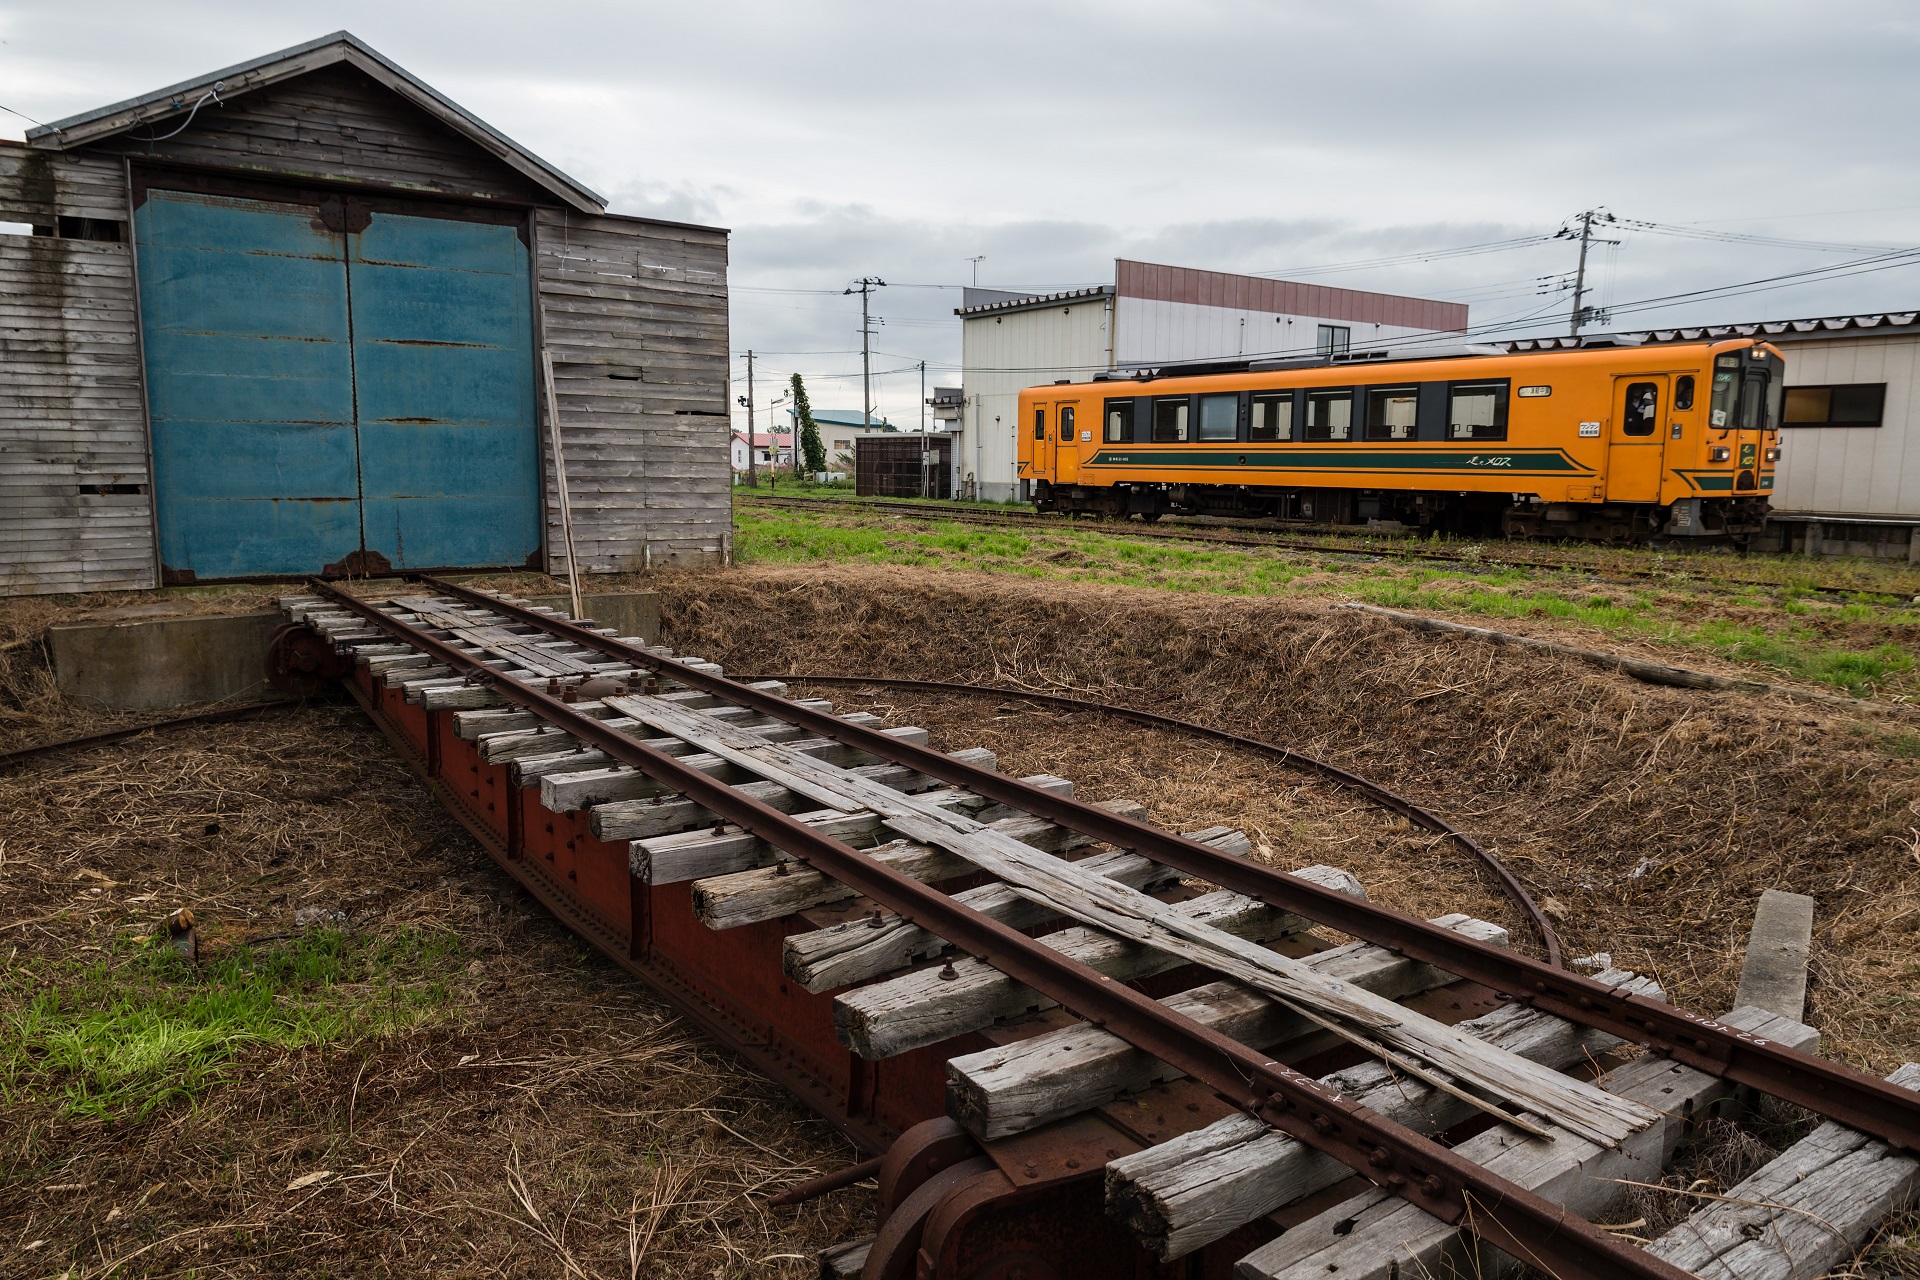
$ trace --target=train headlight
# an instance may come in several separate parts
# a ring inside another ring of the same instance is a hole
[[[1773,447],[1764,450],[1764,459],[1768,462],[1777,462],[1783,453],[1780,447]]]
[[[1731,451],[1729,447],[1723,446],[1715,446],[1710,449],[1709,456],[1709,461],[1713,463],[1723,463],[1729,461],[1731,457]]]

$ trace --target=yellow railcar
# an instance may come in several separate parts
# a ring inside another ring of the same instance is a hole
[[[1028,388],[1020,396],[1018,476],[1030,482],[1037,509],[1157,519],[1168,513],[1271,517],[1327,523],[1372,523],[1471,533],[1645,541],[1684,537],[1746,538],[1764,523],[1778,456],[1784,361],[1772,344],[1742,340],[1401,359],[1349,356],[1308,362],[1104,375],[1094,381]]]

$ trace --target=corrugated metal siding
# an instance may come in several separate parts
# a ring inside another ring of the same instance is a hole
[[[128,245],[0,234],[0,593],[23,594],[144,588],[156,585],[132,260]],[[0,146],[0,220],[52,225],[59,215],[119,220],[126,217],[123,167],[117,159],[60,156]],[[137,487],[138,493],[83,493],[82,487]]]
[[[1356,322],[1328,315],[1283,315],[1257,310],[1120,296],[1114,303],[1118,315],[1116,361],[1122,365],[1309,354],[1316,350],[1318,325],[1330,321],[1350,328],[1352,349],[1359,350],[1409,336],[1430,334],[1431,330],[1394,325]]]
[[[1082,383],[1109,366],[1108,299],[1098,298],[1062,306],[966,318],[963,323],[963,362],[967,403],[964,407],[965,453],[955,467],[962,476],[976,476],[982,498],[1006,500],[1016,496],[1016,421],[1020,390],[1064,378]]]
[[[591,572],[629,571],[649,565],[711,561],[730,555],[731,521],[728,326],[725,232],[555,210],[537,213],[537,291],[543,338],[553,355],[580,567]],[[556,571],[565,566],[551,456],[547,456],[548,560]]]
[[[1782,432],[1783,457],[1777,473],[1773,504],[1778,511],[1920,518],[1920,403],[1915,394],[1916,379],[1920,379],[1920,334],[1797,341],[1784,346],[1788,386],[1885,382],[1887,387],[1883,421],[1879,428],[1785,428]]]
[[[1116,284],[1120,297],[1276,314],[1317,317],[1335,321],[1380,325],[1416,331],[1453,331],[1467,328],[1468,306],[1461,304],[1120,259],[1116,263]]]

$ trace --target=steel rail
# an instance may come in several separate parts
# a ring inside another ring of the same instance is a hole
[[[434,589],[708,692],[1119,848],[1132,850],[1182,872],[1482,984],[1556,1016],[1638,1043],[1696,1069],[1799,1105],[1909,1152],[1920,1153],[1920,1095],[1826,1059],[1783,1046],[1748,1031],[1611,987],[1508,949],[1489,946],[1403,913],[1360,900],[1085,803],[801,706],[786,699],[614,640],[588,627],[510,604],[496,596],[423,575],[418,580]]]
[[[153,731],[236,720],[306,705],[305,701],[288,699],[191,714],[103,732],[53,741],[0,753],[0,770],[27,760],[57,752],[111,744]]]
[[[740,827],[1099,1026],[1219,1092],[1223,1097],[1452,1226],[1564,1280],[1691,1280],[1689,1274],[1533,1193],[1341,1096],[1337,1091],[1213,1030],[827,835],[531,686],[505,676],[472,655],[324,582],[313,580],[313,589],[342,607],[498,694]],[[677,682],[692,670],[670,662],[662,670]]]
[[[1123,706],[1013,688],[903,678],[790,673],[779,676],[735,674],[732,678],[744,682],[773,679],[843,686],[872,686],[939,693],[954,693],[1022,699],[1047,705],[1107,715],[1150,727],[1197,735],[1269,756],[1286,765],[1314,772],[1338,784],[1358,792],[1423,829],[1448,838],[1475,857],[1498,881],[1502,894],[1529,921],[1546,950],[1549,965],[1564,969],[1561,941],[1536,902],[1505,863],[1471,837],[1427,809],[1377,783],[1322,759],[1270,742],[1193,722]]]
[[[1394,557],[1493,568],[1512,568],[1581,573],[1603,578],[1628,578],[1659,581],[1672,585],[1708,588],[1723,585],[1816,592],[1838,596],[1858,595],[1905,599],[1905,593],[1884,588],[1816,583],[1788,583],[1718,576],[1711,582],[1675,582],[1673,572],[1632,566],[1605,566],[1504,555],[1471,555],[1434,548],[1389,545],[1355,546],[1331,545],[1278,531],[1266,537],[1262,528],[1250,524],[1143,526],[1122,523],[1096,526],[1090,531],[1117,536],[1210,542],[1227,546],[1296,550],[1325,555]],[[876,511],[919,520],[944,520],[1010,527],[1044,527],[1073,519],[1070,514],[1051,516],[1027,512],[998,512],[969,508],[939,508],[906,501],[886,502],[812,499],[754,495],[749,502],[811,510]],[[1366,536],[1320,525],[1328,538]]]

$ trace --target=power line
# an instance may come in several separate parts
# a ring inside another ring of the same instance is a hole
[[[1324,264],[1318,266],[1263,270],[1246,273],[1257,276],[1287,276],[1292,277],[1374,269],[1381,267],[1433,261],[1505,251],[1544,243],[1555,238],[1555,234],[1538,234],[1496,241],[1436,250],[1427,250],[1370,259]]]

